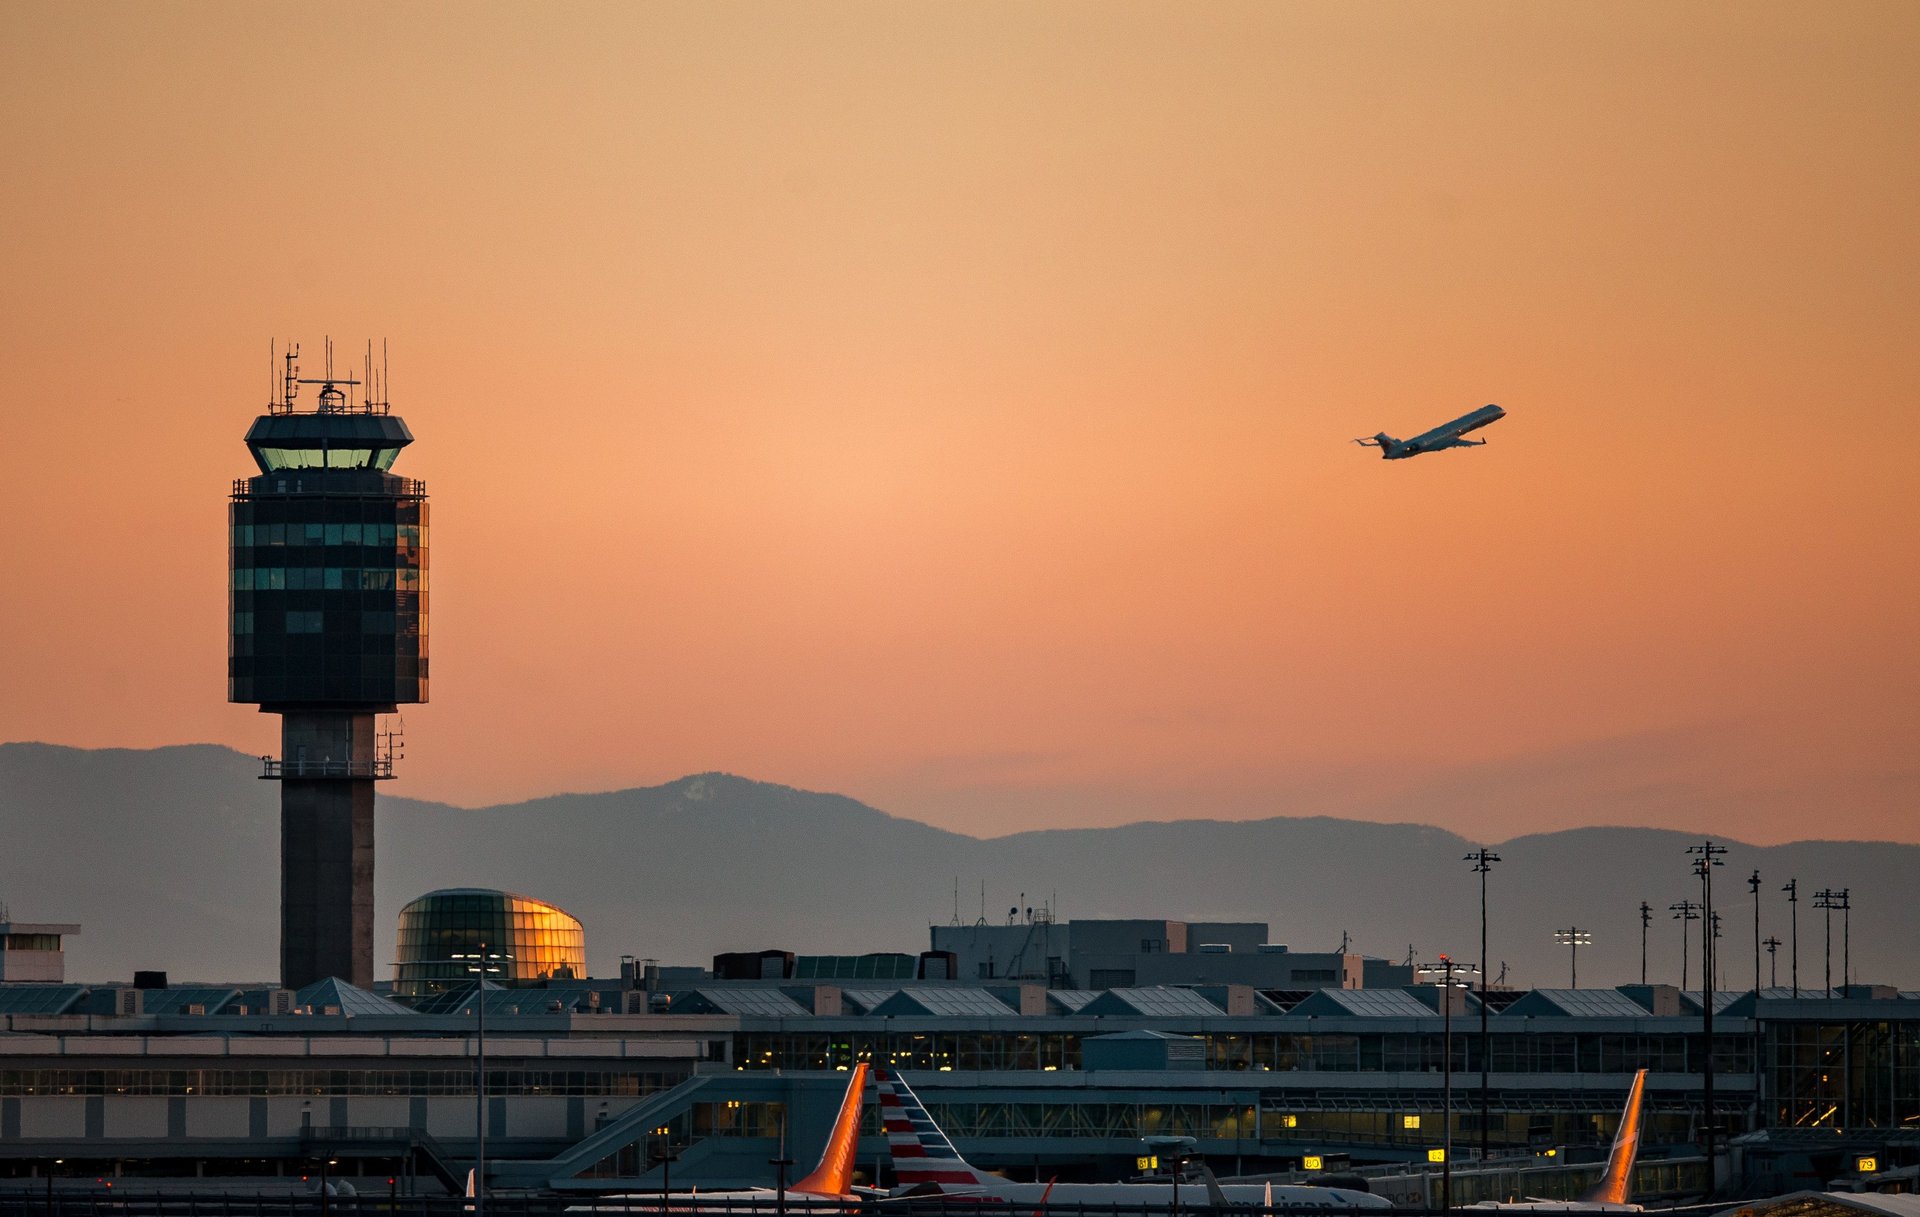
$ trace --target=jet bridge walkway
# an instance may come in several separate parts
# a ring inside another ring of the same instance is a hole
[[[695,1101],[695,1096],[716,1080],[716,1075],[697,1074],[669,1089],[652,1094],[550,1160],[505,1159],[488,1162],[490,1187],[526,1187],[547,1188],[575,1176],[681,1114]]]

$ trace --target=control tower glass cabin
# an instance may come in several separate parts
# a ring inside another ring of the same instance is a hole
[[[373,983],[374,781],[393,777],[391,740],[376,736],[375,715],[428,699],[427,590],[428,514],[425,484],[389,472],[411,433],[384,403],[353,402],[347,391],[360,382],[343,377],[302,380],[294,349],[279,394],[245,436],[260,473],[232,487],[229,700],[282,716],[282,755],[266,759],[263,778],[281,781],[282,857],[281,981],[290,989],[332,976],[365,988]],[[295,405],[302,384],[320,386],[311,411]]]

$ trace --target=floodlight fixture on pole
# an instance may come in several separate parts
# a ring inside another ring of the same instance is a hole
[[[1579,945],[1592,945],[1592,937],[1589,932],[1579,931],[1576,926],[1565,930],[1558,930],[1554,932],[1556,943],[1570,947],[1570,987],[1577,990],[1577,953]]]
[[[1493,865],[1503,860],[1498,854],[1483,846],[1475,852],[1465,856],[1464,860],[1473,863],[1471,870],[1480,876],[1480,960],[1480,1047],[1481,1067],[1479,1100],[1480,1112],[1480,1157],[1483,1162],[1490,1157],[1489,1084],[1490,1061],[1486,962],[1488,958],[1487,928],[1488,924],[1487,877]]]
[[[475,1062],[476,1100],[476,1130],[472,1212],[475,1217],[483,1217],[487,1180],[485,1152],[486,1118],[485,1030],[484,1015],[487,977],[505,974],[512,955],[488,951],[487,944],[481,943],[477,952],[449,954],[449,960],[465,965],[465,970],[475,978],[475,1004],[477,1027]]]
[[[1754,955],[1754,990],[1757,996],[1760,986],[1760,951],[1761,947],[1760,926],[1760,906],[1759,893],[1761,885],[1760,872],[1755,868],[1748,881],[1753,898],[1754,907],[1753,915]]]
[[[1761,944],[1766,948],[1769,958],[1769,988],[1777,988],[1777,950],[1783,943],[1775,936],[1770,936]]]

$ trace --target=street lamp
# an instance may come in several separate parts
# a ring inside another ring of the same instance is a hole
[[[671,1166],[679,1157],[681,1151],[673,1147],[671,1140],[671,1126],[662,1126],[654,1131],[660,1139],[658,1145],[651,1150],[651,1158],[662,1167],[663,1174],[661,1192],[662,1199],[661,1208],[662,1213],[670,1211],[671,1181]]]
[[[478,952],[450,955],[449,959],[465,966],[466,972],[475,977],[475,1003],[477,1030],[475,1059],[476,1097],[476,1143],[473,1188],[473,1217],[484,1217],[486,1185],[485,1142],[486,1126],[486,1084],[484,1046],[484,1016],[487,977],[506,973],[504,965],[512,960],[513,956],[488,951],[485,943],[480,943]]]
[[[1576,926],[1568,929],[1554,932],[1555,939],[1558,944],[1570,947],[1570,987],[1577,990],[1577,950],[1580,945],[1591,945],[1592,939],[1590,932],[1579,931]]]
[[[1501,861],[1501,857],[1484,846],[1462,859],[1473,863],[1472,871],[1480,876],[1480,926],[1481,930],[1480,1003],[1480,1159],[1485,1162],[1490,1156],[1489,1073],[1490,1065],[1486,962],[1488,958],[1487,930],[1488,922],[1487,897],[1487,876],[1493,865]]]
[[[1757,997],[1760,987],[1760,951],[1761,947],[1760,926],[1760,903],[1758,894],[1761,886],[1760,873],[1756,867],[1748,880],[1754,903],[1754,989]]]
[[[1783,943],[1775,936],[1769,936],[1763,943],[1767,950],[1769,958],[1769,988],[1777,988],[1777,949]]]
[[[1457,973],[1485,972],[1470,965],[1462,965],[1443,953],[1438,964],[1422,967],[1419,972],[1441,977],[1440,1003],[1443,1016],[1443,1054],[1442,1209],[1451,1209],[1452,1126],[1452,1050],[1451,1025],[1452,991],[1457,987],[1453,977]]]

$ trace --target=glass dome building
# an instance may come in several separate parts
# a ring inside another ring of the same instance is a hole
[[[452,957],[482,953],[508,956],[498,964],[502,971],[486,979],[506,986],[531,984],[547,979],[585,978],[584,931],[581,922],[556,906],[525,896],[491,889],[459,888],[432,891],[408,903],[399,914],[395,990],[397,997],[421,996],[471,984],[468,962]]]

